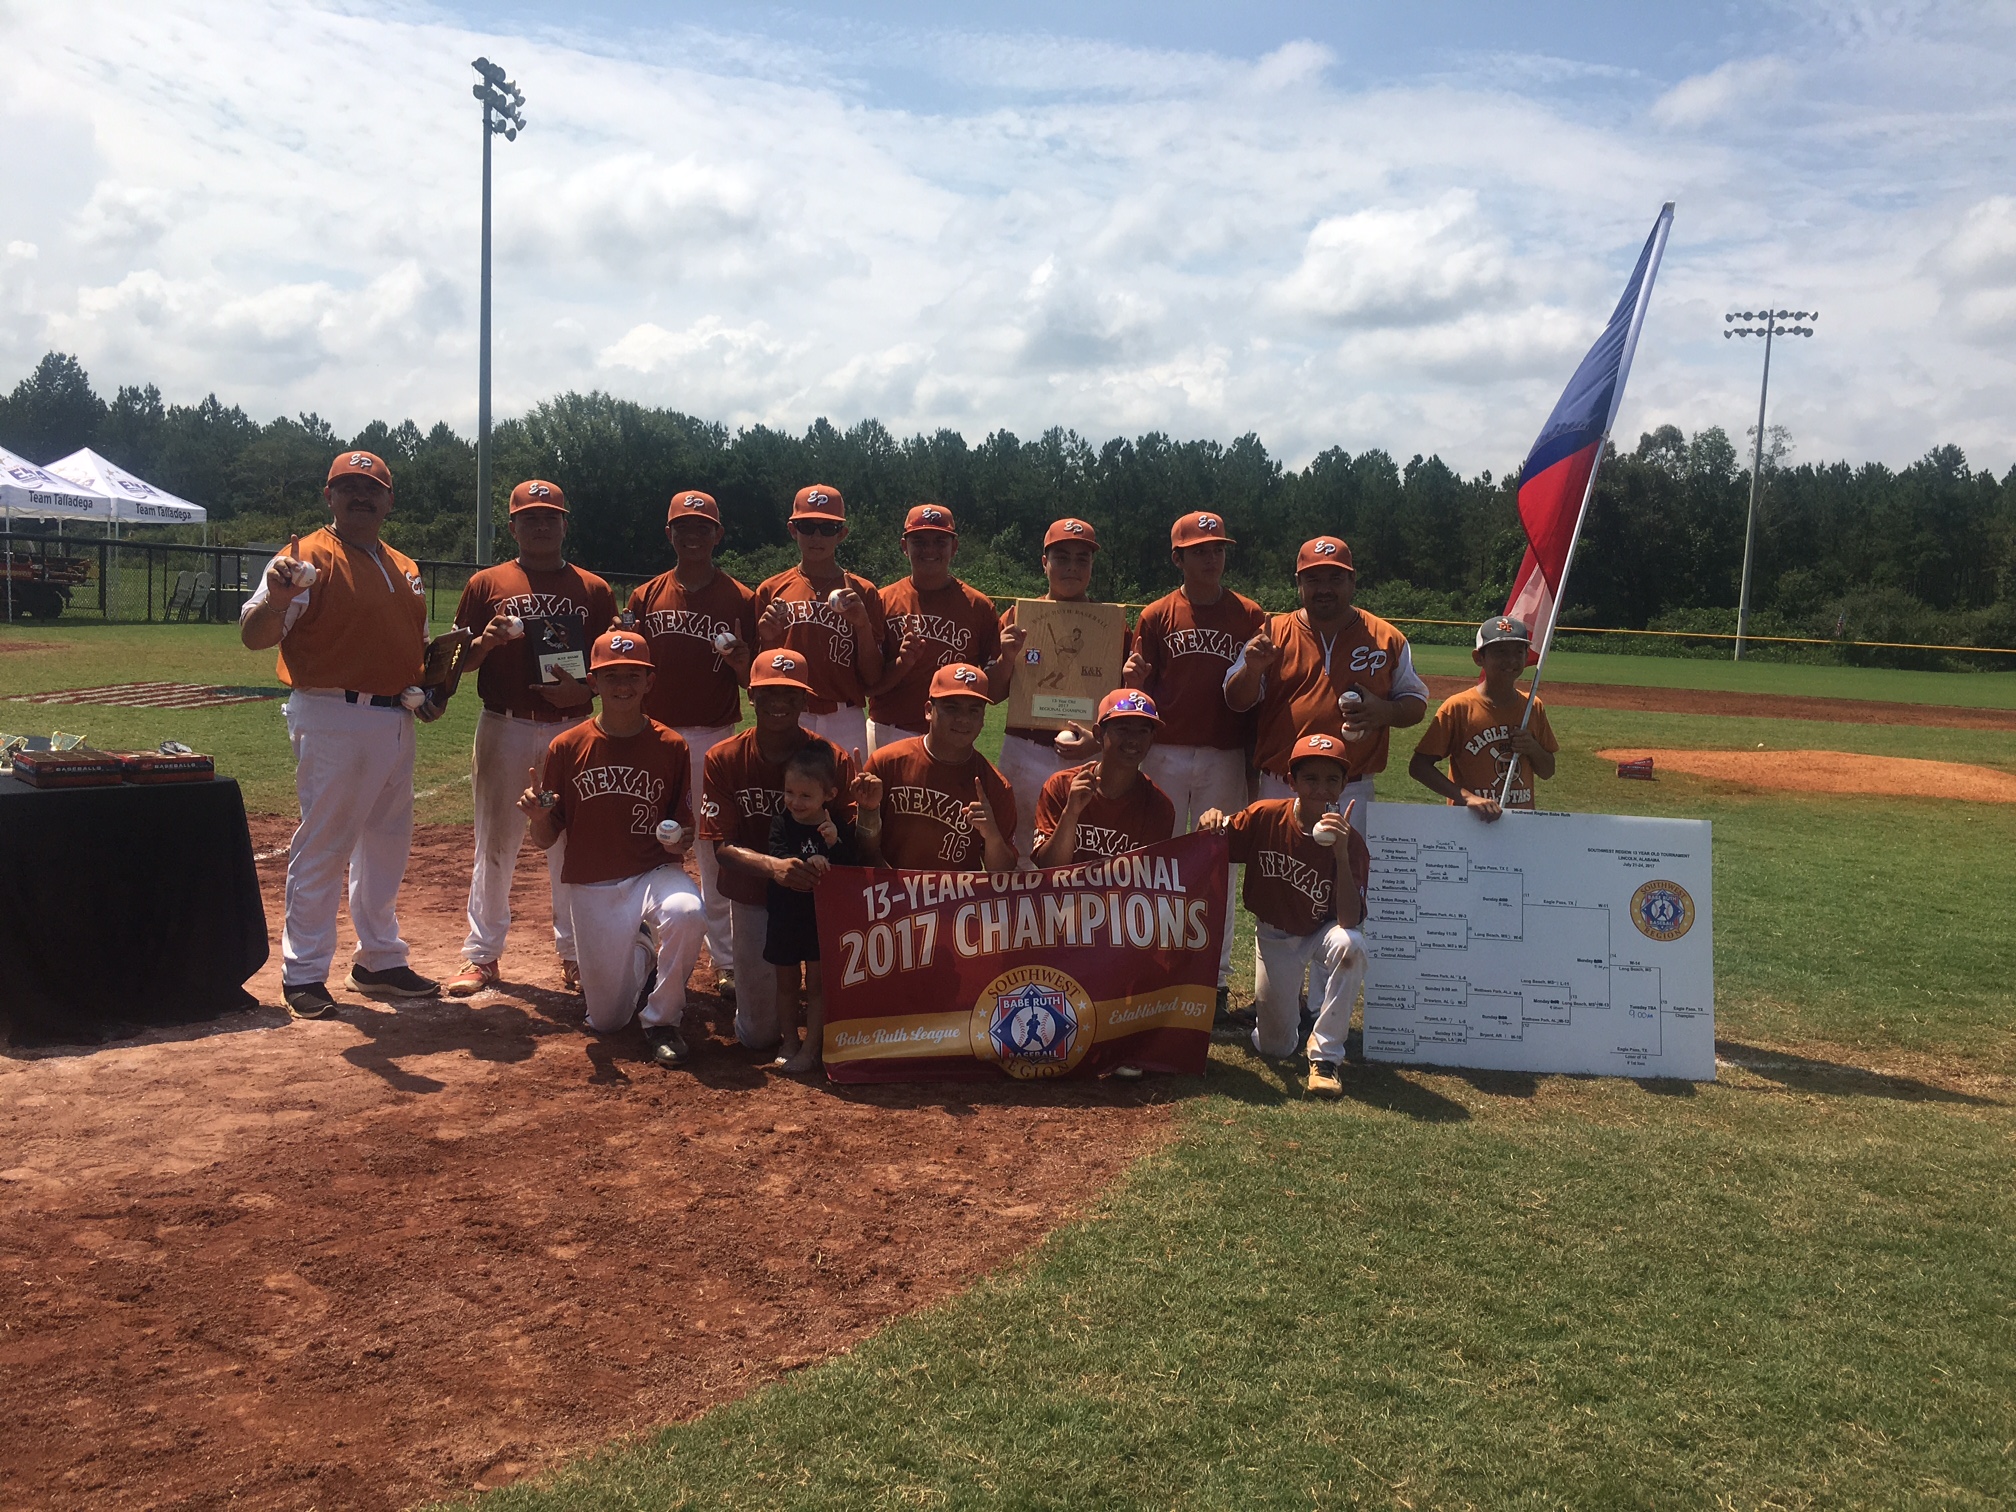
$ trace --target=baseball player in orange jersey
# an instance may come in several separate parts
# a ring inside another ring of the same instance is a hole
[[[1310,998],[1321,1003],[1308,1039],[1308,1090],[1322,1096],[1342,1095],[1338,1069],[1344,1059],[1350,1019],[1368,966],[1362,932],[1370,854],[1352,819],[1355,805],[1347,800],[1339,811],[1346,775],[1342,738],[1316,733],[1298,740],[1289,753],[1294,797],[1262,800],[1233,815],[1214,810],[1201,819],[1199,829],[1225,833],[1232,856],[1246,865],[1244,902],[1255,918],[1259,953],[1256,992],[1258,1014],[1252,1040],[1259,1053],[1281,1059],[1298,1049],[1298,1000],[1307,974]]]
[[[837,489],[817,483],[798,490],[788,524],[800,552],[800,564],[759,584],[754,603],[762,649],[787,649],[805,658],[811,692],[804,726],[848,751],[868,748],[865,706],[869,690],[883,679],[886,622],[878,590],[868,579],[841,570],[835,555],[848,534],[844,500]]]
[[[285,708],[302,818],[290,842],[282,948],[284,997],[297,1017],[322,1017],[336,1008],[325,982],[335,951],[337,903],[348,870],[348,910],[358,939],[349,980],[356,991],[379,998],[434,996],[438,985],[411,970],[394,908],[410,850],[413,816],[414,718],[438,718],[439,706],[417,699],[428,629],[425,591],[416,564],[378,538],[395,500],[391,471],[376,454],[350,450],[331,464],[324,493],[332,521],[274,558],[241,612],[241,641],[252,650],[278,647],[278,676],[293,690]]]
[[[654,1060],[670,1068],[685,1064],[689,1051],[680,1027],[686,1005],[686,985],[702,943],[704,924],[700,894],[679,863],[692,833],[688,753],[677,733],[646,716],[643,701],[655,675],[647,646],[635,632],[617,628],[597,638],[590,653],[590,680],[600,706],[595,716],[562,733],[548,746],[542,774],[518,798],[535,844],[549,848],[565,833],[568,839],[563,874],[577,943],[588,1026],[597,1033],[614,1033],[637,1015]]]
[[[908,511],[900,547],[913,568],[909,576],[880,588],[887,625],[884,675],[870,693],[870,737],[874,748],[924,734],[929,685],[938,668],[960,662],[988,669],[999,652],[999,624],[990,598],[951,575],[959,543],[952,511],[939,504],[921,504]]]
[[[609,627],[616,613],[606,581],[565,561],[563,554],[570,516],[563,490],[546,480],[528,480],[515,487],[509,503],[509,529],[520,550],[516,560],[481,570],[469,579],[454,621],[475,634],[463,666],[478,673],[477,692],[482,705],[473,745],[474,851],[463,968],[443,988],[448,997],[465,997],[497,984],[510,919],[509,890],[527,823],[516,804],[527,768],[538,765],[553,737],[589,716],[592,704],[587,684],[560,669],[553,684],[540,681],[525,649],[543,623],[566,622],[577,645],[587,645]],[[555,942],[564,990],[578,990],[578,959],[562,880],[565,836],[546,851]]]
[[[1505,615],[1484,621],[1477,633],[1473,658],[1483,670],[1482,683],[1446,699],[1435,713],[1410,762],[1409,775],[1428,788],[1489,822],[1500,817],[1499,797],[1507,770],[1517,755],[1518,769],[1506,799],[1506,807],[1535,808],[1534,783],[1553,777],[1558,746],[1541,701],[1533,696],[1530,720],[1519,682],[1530,647],[1530,632],[1522,621]],[[1450,776],[1443,776],[1436,764],[1446,757],[1450,764]]]
[[[974,747],[987,715],[986,676],[978,667],[953,663],[934,672],[926,710],[927,734],[889,744],[869,758],[864,774],[878,781],[857,786],[856,838],[866,863],[904,869],[1005,872],[1015,869],[1017,857],[1008,835],[1014,831],[1016,798],[997,770]]]
[[[1253,738],[1253,716],[1230,709],[1222,694],[1225,677],[1247,641],[1265,625],[1267,614],[1257,603],[1222,586],[1228,548],[1234,544],[1220,515],[1207,511],[1182,515],[1171,528],[1171,559],[1184,577],[1180,588],[1144,608],[1136,627],[1136,650],[1125,668],[1124,681],[1149,692],[1164,711],[1162,730],[1143,763],[1143,769],[1173,802],[1177,827],[1187,834],[1207,810],[1234,812],[1244,807],[1248,797],[1247,753]],[[1230,915],[1237,896],[1237,867],[1228,878],[1227,919],[1218,977],[1220,1015],[1226,1011],[1233,932]]]
[[[741,717],[740,686],[747,680],[755,637],[754,594],[739,581],[717,570],[713,558],[723,533],[717,500],[699,490],[682,490],[669,500],[665,533],[677,556],[677,565],[634,590],[627,606],[635,628],[646,637],[657,672],[646,706],[651,717],[676,730],[686,742],[693,763],[692,792],[701,794],[706,756],[718,744],[734,735]],[[720,887],[715,843],[702,836],[695,849],[707,922],[707,944],[719,994],[734,998],[732,903]]]
[[[1082,763],[1095,752],[1092,734],[1077,725],[1061,731],[1009,726],[1002,744],[998,769],[1016,795],[1016,822],[1011,838],[1023,868],[1033,868],[1034,816],[1042,786],[1055,772]],[[1091,522],[1068,516],[1050,523],[1044,538],[1041,561],[1046,580],[1045,600],[1077,603],[1087,599],[1095,555],[1101,549]],[[1027,631],[1017,625],[1012,603],[1001,617],[1000,655],[987,670],[989,695],[996,703],[1009,697],[1017,668],[1025,664]],[[1131,631],[1123,639],[1123,659],[1132,649]]]

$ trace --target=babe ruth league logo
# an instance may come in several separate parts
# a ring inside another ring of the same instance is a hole
[[[1688,892],[1678,883],[1666,880],[1654,880],[1641,885],[1633,894],[1630,905],[1631,920],[1642,934],[1655,941],[1670,942],[1678,940],[1690,930],[1695,918],[1695,906]]]
[[[995,1061],[1009,1074],[1020,1079],[1040,1079],[1061,1076],[1074,1069],[1091,1047],[1095,1014],[1092,1003],[1080,983],[1066,973],[1045,965],[1026,965],[1000,974],[983,989],[974,1004],[971,1039],[977,1058]]]

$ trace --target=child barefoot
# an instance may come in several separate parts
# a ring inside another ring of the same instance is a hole
[[[838,776],[830,745],[813,741],[788,757],[783,774],[784,811],[773,817],[767,854],[788,861],[785,878],[768,886],[768,931],[763,958],[777,969],[779,1019],[784,1041],[775,1067],[790,1073],[804,1073],[821,1065],[823,1046],[823,1001],[819,946],[812,888],[831,866],[856,864],[854,823],[834,820],[829,811],[838,794]],[[797,1043],[797,1026],[801,1018],[806,1032],[802,1046]],[[801,1017],[800,980],[801,964],[804,978]]]

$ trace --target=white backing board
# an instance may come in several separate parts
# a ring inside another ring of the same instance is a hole
[[[1713,1080],[1715,1076],[1710,827],[1706,821],[1508,810],[1495,824],[1450,807],[1378,802],[1369,814],[1370,896],[1363,929],[1369,961],[1364,993],[1364,1050],[1368,1060],[1505,1070]]]

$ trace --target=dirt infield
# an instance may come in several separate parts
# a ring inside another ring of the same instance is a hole
[[[1845,723],[2016,731],[2016,710],[1990,709],[1772,694],[1742,694],[1693,689],[1548,681],[1541,689],[1543,704],[1560,707],[1582,707],[1687,714],[1811,720]],[[1476,679],[1435,675],[1423,678],[1438,701],[1475,685]]]
[[[631,1429],[687,1416],[851,1344],[891,1318],[951,1294],[1077,1212],[1134,1158],[1166,1137],[1175,1083],[838,1089],[772,1077],[718,1033],[698,1035],[691,1074],[655,1068],[634,1028],[604,1043],[579,1029],[577,1001],[554,993],[543,874],[521,857],[506,978],[529,983],[459,1005],[369,1006],[349,994],[340,1019],[301,1024],[273,1008],[90,1051],[16,1052],[0,1064],[0,1293],[10,1298],[0,1324],[0,1503],[11,1508],[394,1507],[516,1477]],[[400,912],[419,968],[445,973],[456,964],[471,842],[466,827],[421,829]],[[260,864],[277,939],[281,859]],[[255,820],[257,849],[285,844],[284,821]],[[277,1004],[277,964],[253,988]]]
[[[1618,762],[1651,756],[1655,772],[1672,771],[1724,780],[1752,789],[1840,794],[1931,797],[1976,802],[2016,803],[2016,775],[1977,765],[1816,750],[1753,751],[1631,748],[1598,750],[1597,757]]]

